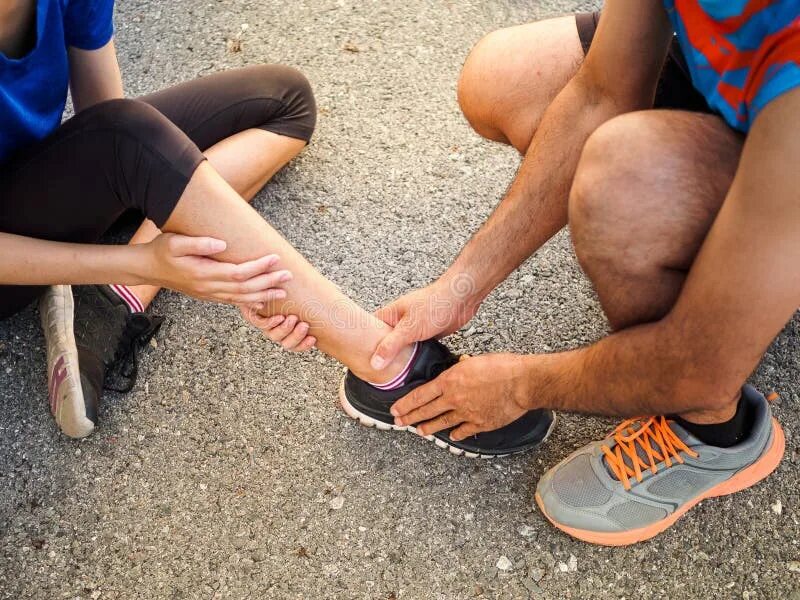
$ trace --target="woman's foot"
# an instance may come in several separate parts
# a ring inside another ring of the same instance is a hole
[[[50,409],[59,427],[64,434],[74,438],[85,437],[93,431],[96,422],[87,415],[81,382],[78,355],[74,334],[74,304],[71,286],[57,285],[49,288],[41,298],[39,304],[40,318],[46,342],[47,356],[48,392]]]
[[[625,421],[608,439],[590,444],[572,454],[545,474],[537,486],[536,501],[545,516],[557,527],[572,536],[591,543],[614,546],[631,544],[651,538],[674,524],[677,519],[702,500],[734,493],[752,486],[776,469],[784,453],[784,433],[772,415],[767,400],[751,386],[744,386],[740,402],[746,403],[751,425],[744,439],[736,445],[724,448],[703,443],[670,418],[662,416]]]
[[[458,357],[454,355],[442,344],[434,340],[419,343],[398,385],[375,386],[359,378],[348,371],[340,387],[340,402],[346,414],[363,425],[380,429],[416,432],[415,426],[397,427],[389,410],[394,403],[417,387],[435,378],[458,361]],[[447,448],[454,454],[472,457],[490,457],[503,456],[533,449],[546,440],[554,424],[554,414],[548,410],[535,410],[528,413],[513,423],[495,431],[482,433],[460,442],[449,439],[449,430],[424,437],[442,448]]]

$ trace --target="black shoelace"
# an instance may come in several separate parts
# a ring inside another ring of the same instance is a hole
[[[134,388],[138,374],[138,353],[141,348],[147,345],[163,324],[165,318],[158,316],[149,317],[142,314],[134,314],[129,317],[122,335],[112,363],[109,367],[104,389],[120,393],[128,393]],[[111,385],[110,380],[122,383],[119,385]]]

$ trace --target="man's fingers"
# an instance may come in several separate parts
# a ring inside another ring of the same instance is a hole
[[[442,397],[440,397],[400,417],[395,419],[395,423],[400,426],[409,425],[414,425],[419,423],[423,423],[449,412],[453,407]]]
[[[397,302],[394,302],[386,306],[379,308],[374,314],[377,318],[393,327],[396,326],[401,318],[402,312]]]
[[[416,427],[418,433],[423,436],[430,435],[450,428],[461,424],[463,421],[455,411],[449,411],[434,419],[426,422]]]
[[[481,432],[479,427],[471,423],[463,423],[449,434],[450,439],[454,441],[461,441]]]
[[[405,320],[401,320],[397,325],[394,330],[385,336],[376,349],[371,359],[370,365],[373,369],[380,370],[384,368],[395,358],[402,348],[413,342],[418,341],[408,326]]]
[[[396,417],[396,422],[398,422],[398,417],[402,418],[410,412],[428,403],[442,395],[441,387],[436,379],[417,388],[393,404],[390,410],[392,415]]]
[[[170,254],[177,257],[190,256],[211,256],[223,252],[227,246],[225,241],[208,237],[194,237],[175,234],[171,234],[168,240],[168,247]]]

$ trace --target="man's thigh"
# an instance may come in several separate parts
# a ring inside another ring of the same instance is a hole
[[[466,117],[476,131],[489,139],[511,144],[522,153],[526,151],[546,109],[571,78],[576,74],[593,41],[600,17],[599,13],[581,13],[507,28],[490,33],[477,44],[467,59],[459,83],[459,102]],[[654,108],[666,108],[707,113],[711,111],[704,99],[694,88],[680,46],[673,42],[662,70],[653,104]]]

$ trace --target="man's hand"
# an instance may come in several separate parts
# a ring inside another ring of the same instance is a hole
[[[436,379],[416,389],[393,405],[391,411],[398,426],[415,425],[419,435],[428,435],[445,429],[456,427],[450,434],[452,441],[459,441],[481,432],[495,430],[511,423],[522,416],[529,410],[530,394],[522,356],[513,354],[488,354],[480,356],[463,358],[460,362],[443,373]]]
[[[292,279],[290,271],[276,269],[279,259],[278,255],[270,255],[241,264],[235,264],[217,261],[211,257],[225,250],[225,241],[204,237],[192,237],[174,234],[161,234],[150,243],[130,247],[134,251],[144,253],[144,259],[136,263],[142,282],[172,289],[203,300],[232,304],[260,304],[286,298],[286,291],[279,287]]]
[[[440,278],[430,285],[402,296],[388,305],[376,311],[375,315],[394,329],[381,341],[371,360],[371,366],[375,369],[381,369],[392,361],[402,348],[414,342],[441,337],[451,334],[467,323],[477,313],[481,300],[476,297],[474,286],[468,277],[458,277],[451,279]]]

